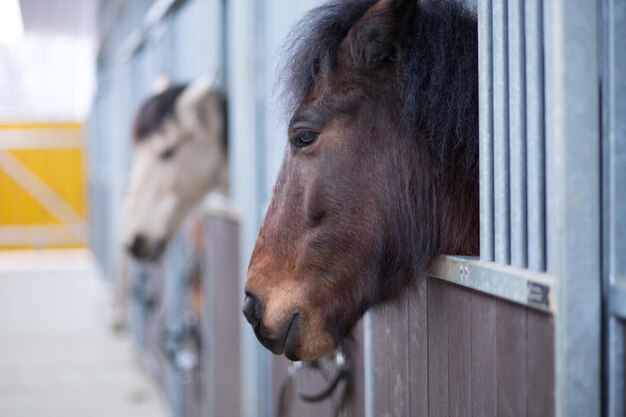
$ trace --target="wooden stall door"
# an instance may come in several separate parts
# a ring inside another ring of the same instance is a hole
[[[426,278],[420,284],[418,290],[394,308],[389,308],[375,315],[375,416],[448,417],[476,416],[549,417],[554,415],[554,357],[553,320],[551,315],[544,313],[433,278]]]
[[[214,215],[206,215],[204,219],[203,293],[204,303],[204,311],[202,319],[204,383],[204,415],[217,417],[240,416],[240,366],[239,323],[242,315],[239,306],[240,295],[239,286],[239,263],[238,224],[232,219]]]

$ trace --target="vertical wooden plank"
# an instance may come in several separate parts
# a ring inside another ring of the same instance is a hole
[[[239,272],[238,225],[233,221],[220,218],[207,217],[205,228],[208,276],[204,280],[203,286],[208,286],[204,290],[204,309],[211,311],[210,317],[212,334],[205,335],[210,344],[205,355],[210,355],[212,361],[210,365],[212,372],[205,384],[210,385],[213,395],[211,403],[206,405],[213,410],[215,416],[226,415],[239,415],[240,391],[240,359],[239,326],[240,314],[239,305],[233,300],[238,300],[240,296],[238,281]]]
[[[428,300],[427,296],[428,284],[428,279],[424,277],[419,280],[415,292],[411,298],[409,304],[408,323],[409,345],[409,417],[428,417],[428,312]]]
[[[448,327],[449,355],[449,411],[451,416],[463,417],[472,415],[471,411],[471,319],[470,298],[471,290],[454,285],[447,285]]]
[[[428,355],[429,417],[449,417],[448,368],[448,322],[447,291],[446,284],[439,280],[434,278],[428,278]]]
[[[505,417],[526,417],[526,394],[527,390],[526,365],[526,308],[502,300],[497,300],[497,352],[498,416]]]
[[[549,417],[554,416],[554,325],[552,316],[544,313],[528,309],[527,316],[527,416],[536,416]]]
[[[471,341],[472,411],[472,416],[497,416],[497,395],[498,391],[497,368],[498,355],[497,348],[497,317],[496,300],[492,297],[474,291],[470,296],[471,322]]]
[[[396,417],[406,417],[409,413],[409,394],[408,390],[409,384],[408,375],[409,361],[408,356],[409,352],[408,347],[409,343],[408,324],[408,298],[403,298],[389,312],[389,321],[390,334],[387,342],[389,351],[384,353],[389,357],[389,364],[388,369],[389,375],[388,396],[389,400],[388,409],[389,415]]]

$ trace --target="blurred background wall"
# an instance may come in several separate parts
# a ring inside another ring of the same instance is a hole
[[[0,233],[0,249],[75,247],[85,246],[87,239],[84,145],[84,123],[89,115],[94,88],[96,37],[95,23],[96,1],[57,1],[25,0],[20,3],[13,1],[3,1],[0,37],[0,89],[4,98],[0,102]],[[14,17],[21,13],[21,19]]]

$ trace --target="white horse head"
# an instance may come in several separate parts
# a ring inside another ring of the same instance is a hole
[[[168,240],[174,233],[188,212],[210,191],[226,192],[228,179],[227,157],[225,146],[225,101],[223,95],[210,91],[211,81],[203,77],[186,86],[170,87],[144,102],[137,115],[134,127],[134,153],[129,185],[124,204],[123,227],[122,236],[127,249],[135,258],[155,260],[160,257]]]

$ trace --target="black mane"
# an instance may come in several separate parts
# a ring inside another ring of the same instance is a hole
[[[400,100],[403,129],[414,137],[426,138],[429,142],[432,153],[442,164],[462,162],[465,167],[473,171],[477,168],[478,144],[478,94],[477,27],[475,15],[456,1],[430,0],[420,1],[414,20],[406,37],[396,42],[397,70],[394,91],[404,92]],[[330,2],[309,12],[296,26],[291,41],[287,46],[287,59],[282,71],[283,91],[291,112],[306,97],[315,79],[320,73],[327,74],[332,71],[340,44],[354,24],[376,0],[341,0]]]
[[[136,116],[133,128],[133,136],[135,141],[140,141],[156,131],[161,125],[165,119],[174,116],[175,104],[178,98],[188,85],[176,85],[168,88],[164,91],[149,98],[142,104]]]

